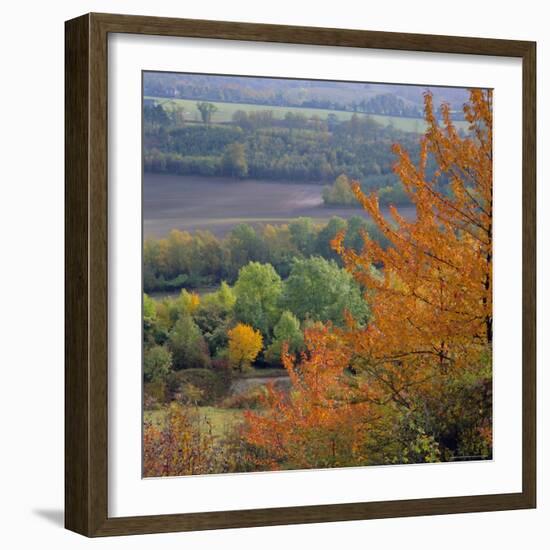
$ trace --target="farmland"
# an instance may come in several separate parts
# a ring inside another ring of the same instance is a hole
[[[316,116],[325,120],[329,115],[333,115],[343,122],[351,119],[354,113],[352,111],[334,110],[315,108],[280,106],[263,105],[246,103],[220,102],[211,102],[217,109],[212,116],[212,123],[228,123],[232,121],[234,113],[238,111],[253,112],[262,112],[271,111],[275,119],[283,119],[287,113],[300,114],[310,118]],[[424,119],[419,118],[372,114],[367,115],[361,114],[361,118],[367,116],[383,126],[392,126],[401,131],[420,133],[424,132],[426,125]],[[146,96],[145,99],[152,100],[162,105],[165,110],[170,111],[179,110],[183,111],[186,120],[192,122],[200,122],[201,118],[196,106],[197,101],[192,99],[180,99]],[[466,130],[468,125],[463,121],[456,121],[457,127]]]
[[[333,216],[348,218],[357,215],[367,218],[366,212],[358,208],[334,207],[324,206],[322,198],[322,186],[317,184],[277,182],[252,180],[242,180],[226,178],[144,174],[144,237],[164,237],[173,229],[189,231],[208,230],[218,237],[223,236],[240,223],[258,225],[267,223],[276,224],[286,223],[298,217],[308,217],[320,222],[326,222]],[[414,217],[414,207],[402,207],[399,211],[410,217]]]

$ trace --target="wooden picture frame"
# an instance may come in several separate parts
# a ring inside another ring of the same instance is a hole
[[[65,395],[65,523],[67,529],[89,536],[103,536],[367,519],[534,508],[536,504],[536,222],[536,47],[535,42],[319,28],[103,14],[88,14],[66,22],[65,33],[66,120],[65,149],[66,320]],[[522,388],[523,426],[522,471],[523,489],[519,493],[293,507],[131,517],[108,517],[108,417],[107,395],[108,365],[107,334],[108,319],[107,108],[107,38],[109,33],[119,33],[336,46],[521,58],[523,75],[523,208],[523,343]]]

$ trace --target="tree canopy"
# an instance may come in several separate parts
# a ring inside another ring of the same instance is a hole
[[[360,287],[349,273],[339,268],[335,261],[328,261],[320,257],[313,257],[307,259],[295,260],[290,275],[285,282],[284,291],[281,302],[283,307],[294,314],[300,320],[331,322],[338,325],[343,325],[346,311],[353,315],[359,323],[363,323],[368,315],[368,307],[361,295]]]
[[[228,331],[229,343],[229,359],[232,366],[240,371],[250,367],[250,365],[255,359],[260,351],[262,350],[263,340],[261,333],[250,326],[242,323],[240,323]]]
[[[279,311],[279,300],[283,287],[282,280],[270,264],[261,264],[257,262],[252,262],[240,269],[238,278],[235,285],[235,294],[237,299],[235,307],[235,313],[237,320],[255,327],[265,336],[271,333],[272,328],[278,317]]]

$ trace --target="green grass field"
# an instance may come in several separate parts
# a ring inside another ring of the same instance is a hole
[[[337,116],[339,120],[349,120],[354,113],[347,111],[341,111],[311,108],[274,106],[240,103],[211,102],[219,109],[213,114],[212,123],[230,122],[235,112],[239,110],[250,111],[272,111],[275,118],[283,119],[287,112],[301,113],[309,117],[316,115],[323,119],[327,118],[330,113]],[[358,116],[368,116],[384,126],[392,125],[396,128],[404,131],[422,133],[426,126],[425,121],[421,118],[414,118],[380,115],[367,115],[361,114]],[[144,98],[154,100],[163,105],[166,110],[183,109],[187,120],[200,122],[201,118],[196,106],[197,100],[161,98],[150,96]],[[467,129],[467,123],[463,121],[455,122],[457,128]]]
[[[212,427],[212,434],[217,437],[221,437],[228,432],[226,431],[242,420],[243,415],[243,411],[238,409],[226,409],[207,406],[197,407],[203,420],[208,421]],[[144,411],[144,420],[153,422],[155,424],[160,424],[166,413],[166,409],[160,409],[158,410],[148,410]]]

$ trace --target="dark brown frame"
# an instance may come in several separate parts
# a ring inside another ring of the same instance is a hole
[[[65,31],[66,122],[65,145],[66,324],[65,389],[65,527],[87,536],[99,536],[213,529],[503,510],[532,508],[536,506],[536,114],[536,46],[534,42],[351,30],[103,14],[88,14],[66,22]],[[132,517],[109,518],[107,510],[107,453],[108,437],[107,382],[107,269],[107,41],[108,33],[121,33],[338,46],[513,57],[523,59],[523,339],[522,391],[523,403],[523,487],[520,493],[262,509]]]

